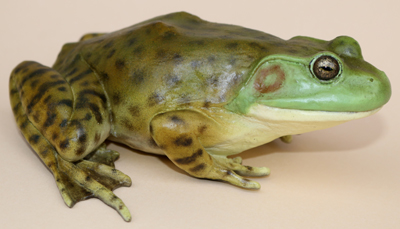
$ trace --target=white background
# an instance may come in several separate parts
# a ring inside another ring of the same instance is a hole
[[[400,5],[397,0],[345,0],[307,0],[219,1],[215,0],[187,1],[176,0],[150,1],[132,1],[122,0],[104,1],[2,0],[0,10],[0,78],[1,82],[0,111],[0,221],[3,228],[225,228],[400,228],[400,152],[399,127],[400,81],[399,77]],[[391,100],[380,112],[371,117],[351,122],[326,130],[296,136],[292,144],[287,145],[278,141],[241,153],[245,164],[256,166],[269,166],[272,171],[271,176],[256,179],[263,187],[258,191],[249,191],[218,182],[197,179],[190,177],[175,167],[167,158],[136,152],[120,145],[110,144],[110,148],[118,150],[122,155],[116,166],[132,178],[133,187],[116,189],[115,193],[125,202],[132,214],[132,222],[126,223],[115,211],[96,199],[80,202],[71,210],[64,204],[52,176],[25,141],[16,126],[9,103],[8,83],[10,71],[22,60],[34,60],[51,67],[63,43],[79,40],[81,35],[90,32],[111,32],[159,15],[182,10],[187,11],[209,21],[234,24],[256,29],[287,39],[297,35],[303,35],[328,40],[340,35],[349,35],[356,39],[362,47],[364,58],[386,73],[391,80],[393,93]]]

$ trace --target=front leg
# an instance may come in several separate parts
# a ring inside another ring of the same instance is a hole
[[[157,144],[163,149],[165,153],[173,163],[194,177],[216,180],[221,180],[243,188],[252,189],[260,189],[259,183],[244,178],[240,175],[249,176],[264,176],[269,174],[269,169],[264,167],[254,167],[241,165],[241,158],[235,158],[231,159],[224,156],[211,156],[204,147],[201,142],[204,132],[202,126],[211,125],[212,121],[205,117],[201,114],[193,111],[176,111],[163,114],[157,116],[152,120],[150,128],[152,136]]]

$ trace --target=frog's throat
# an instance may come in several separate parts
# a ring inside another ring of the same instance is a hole
[[[279,135],[287,135],[298,134],[331,127],[352,120],[363,118],[371,115],[379,111],[382,108],[378,108],[373,110],[361,112],[343,112],[321,111],[287,109],[271,107],[259,104],[256,104],[250,107],[249,112],[245,115],[263,123],[268,123],[269,127]]]

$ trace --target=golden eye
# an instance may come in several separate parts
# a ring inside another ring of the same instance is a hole
[[[330,56],[324,55],[325,56],[320,56],[314,63],[312,67],[312,71],[317,78],[321,80],[327,81],[332,79],[339,75],[340,70],[340,66],[337,60],[334,58]]]

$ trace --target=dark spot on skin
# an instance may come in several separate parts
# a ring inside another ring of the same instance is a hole
[[[113,46],[113,41],[110,41],[104,45],[103,48],[106,49],[107,49]]]
[[[62,121],[60,125],[60,127],[65,127],[67,125],[68,121],[69,120],[66,119],[62,120]]]
[[[178,53],[174,53],[173,57],[172,57],[174,62],[176,63],[174,64],[179,64],[183,61],[183,57],[179,54]]]
[[[232,176],[233,174],[233,172],[229,170],[225,173],[229,176]]]
[[[123,208],[123,206],[121,204],[119,207],[119,210],[122,210]]]
[[[183,120],[177,116],[175,115],[171,117],[171,121],[177,124],[181,124],[179,125],[185,124],[184,120]]]
[[[116,69],[121,71],[122,70],[124,69],[125,65],[125,64],[124,60],[118,59],[117,61],[116,59],[115,65]]]
[[[268,51],[266,47],[263,46],[258,43],[254,42],[250,42],[252,43],[249,43],[249,45],[251,48],[265,52],[266,52]]]
[[[72,104],[73,104],[72,100],[68,99],[64,99],[60,101],[59,101],[58,105],[65,105],[71,108],[72,108]]]
[[[62,92],[66,91],[66,87],[59,87],[58,90],[60,91],[64,91]]]
[[[30,85],[33,90],[37,85],[39,81],[40,80],[34,80]]]
[[[38,64],[34,62],[24,62],[24,63],[17,66],[14,71],[14,74],[18,74],[22,69],[26,70],[28,69],[27,67],[34,64]]]
[[[162,34],[162,39],[165,40],[170,40],[176,37],[177,35],[174,31],[170,30]]]
[[[226,46],[226,48],[231,49],[236,49],[237,48],[239,44],[236,42],[231,42],[233,43],[228,43]]]
[[[90,110],[92,111],[95,116],[96,121],[100,124],[102,124],[103,119],[101,114],[100,111],[99,107],[95,104],[91,103],[88,104]]]
[[[253,169],[253,167],[249,166],[244,166],[250,171],[254,170]]]
[[[86,147],[84,146],[81,147],[76,151],[76,155],[80,156],[81,155],[86,151]]]
[[[204,108],[209,108],[211,106],[211,102],[209,101],[205,101],[203,105]]]
[[[82,72],[73,78],[69,80],[69,83],[72,84],[75,82],[80,80],[85,77],[89,74],[93,72],[92,71],[91,69],[89,69],[85,70],[84,72]]]
[[[135,117],[138,117],[140,114],[140,110],[139,106],[135,105],[137,106],[130,106],[128,109],[131,115]]]
[[[174,161],[179,164],[183,165],[193,163],[198,158],[202,156],[203,155],[203,151],[202,149],[198,149],[196,152],[191,155],[191,156],[178,159],[175,159]]]
[[[29,123],[30,123],[28,119],[26,117],[25,121],[22,122],[19,127],[21,129],[19,130],[24,130]]]
[[[53,133],[52,138],[53,141],[57,139],[58,138],[58,134],[57,133]]]
[[[38,113],[34,113],[36,114],[32,115],[32,117],[36,123],[39,123],[40,121],[40,115]]]
[[[78,97],[76,100],[76,102],[75,109],[79,109],[86,108],[88,103],[89,103],[89,99],[88,99],[85,97]]]
[[[210,77],[205,80],[207,88],[208,87],[218,87],[218,82],[219,78],[214,75],[211,75]]]
[[[135,43],[137,39],[136,38],[132,38],[127,41],[127,46],[131,46]]]
[[[30,136],[29,141],[30,144],[37,144],[40,138],[40,136],[35,134],[35,135]]]
[[[18,90],[16,89],[11,89],[10,92],[10,96],[14,95],[14,94],[18,93]]]
[[[279,90],[282,85],[285,79],[285,75],[283,71],[280,67],[279,65],[275,65],[265,69],[262,69],[257,75],[253,86],[258,92],[263,93],[269,93]],[[264,83],[265,79],[270,75],[273,75],[276,74],[277,78],[274,83],[271,84],[267,86]]]
[[[108,54],[106,57],[108,60],[110,58],[115,54],[116,50],[117,49],[112,49]]]
[[[121,97],[119,92],[117,92],[112,95],[112,100],[114,105],[119,105],[121,101]]]
[[[203,134],[206,130],[208,127],[205,125],[201,126],[200,126],[198,131],[199,131],[200,134]]]
[[[47,111],[47,118],[44,124],[45,129],[46,128],[54,124],[54,123],[56,119],[56,113],[50,112],[52,111]]]
[[[117,171],[114,167],[111,171],[113,172],[111,173],[115,173],[113,174],[117,173]],[[116,197],[115,195],[114,197]]]
[[[139,46],[133,50],[134,55],[139,56],[143,53],[144,49],[145,48],[141,45]]]
[[[33,78],[41,76],[47,73],[48,72],[54,71],[52,69],[48,68],[40,68],[42,69],[38,69],[34,71],[25,77],[23,79],[21,82],[20,87],[21,87],[29,80]]]
[[[74,69],[70,71],[70,72],[66,74],[66,77],[72,75],[76,73],[77,69],[78,68],[74,68]]]
[[[207,58],[208,62],[212,63],[215,62],[216,58],[214,55],[212,55]]]
[[[67,139],[65,140],[61,142],[60,141],[59,147],[62,149],[67,149],[65,148],[69,147],[69,140]]]
[[[163,49],[159,49],[156,53],[156,58],[164,60],[162,59],[166,59],[167,56],[167,52]]]
[[[44,157],[47,157],[49,151],[47,149],[39,153],[42,155],[42,157],[46,158]]]
[[[102,93],[100,93],[94,90],[90,89],[86,89],[81,91],[80,91],[78,95],[78,97],[84,97],[86,95],[92,95],[98,97],[102,100],[103,104],[107,103],[106,102],[106,96]]]
[[[87,121],[91,120],[92,116],[90,113],[86,113],[86,114],[83,120],[86,120]]]
[[[13,108],[13,111],[15,115],[18,111],[18,110],[21,106],[21,102],[17,103]]]
[[[180,104],[185,104],[189,105],[191,102],[191,97],[189,93],[184,93],[180,94],[180,95],[178,100]]]
[[[164,97],[160,95],[157,93],[153,93],[153,94],[149,96],[148,100],[148,104],[150,107],[155,105],[158,104],[162,103],[164,101]]]
[[[79,143],[83,144],[86,143],[87,139],[87,137],[86,133],[81,133],[83,134],[79,135],[78,139]]]
[[[78,128],[78,130],[80,133],[84,133],[85,131],[82,127],[82,125],[80,121],[75,119],[74,119],[70,121],[69,124],[70,126],[74,126]]]
[[[50,100],[52,96],[51,95],[47,96],[44,100],[44,104],[45,102],[47,104],[49,100]]]
[[[114,195],[113,195],[110,200],[112,202],[116,201],[117,199],[118,201],[118,197]]]
[[[53,79],[60,78],[61,78],[60,75],[56,74],[53,74],[49,77]]]
[[[136,69],[132,74],[132,76],[131,77],[134,84],[138,85],[142,83],[145,77],[145,73],[143,69]]]
[[[98,133],[95,134],[94,142],[97,143],[101,140],[100,139],[101,135]]]
[[[85,179],[86,182],[90,182],[91,181],[91,177],[89,176],[88,175]]]
[[[85,87],[89,85],[89,82],[87,81],[85,81],[81,83],[80,86],[81,86]]]
[[[100,75],[100,79],[103,83],[104,82],[109,80],[109,76],[108,73],[104,72],[101,72]]]
[[[197,172],[198,172],[204,169],[206,165],[203,163],[200,164],[190,169],[190,171],[194,173]]]
[[[166,84],[170,87],[173,87],[180,83],[181,83],[181,82],[180,78],[176,75],[167,75],[166,77],[165,75],[165,80]]]
[[[48,168],[50,168],[54,166],[55,164],[53,162],[49,162],[47,165]]]
[[[59,80],[61,81],[50,82],[46,82],[41,85],[37,91],[38,91],[30,102],[27,106],[27,110],[31,110],[41,99],[48,90],[49,92],[49,89],[60,84],[65,84],[65,81],[63,80]]]
[[[130,131],[135,131],[136,128],[135,127],[131,122],[129,119],[123,118],[121,120],[121,124]]]
[[[186,137],[188,136],[184,135],[179,137],[174,141],[175,145],[179,146],[183,146],[187,147],[191,145],[193,141],[191,137]]]

